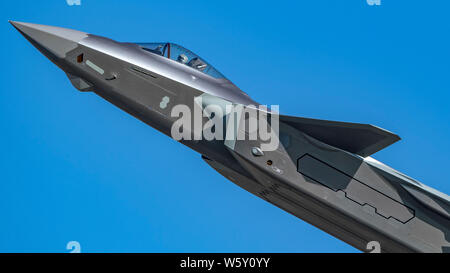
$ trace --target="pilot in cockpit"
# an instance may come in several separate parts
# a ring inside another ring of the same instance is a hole
[[[177,61],[183,64],[186,64],[188,61],[188,57],[184,54],[180,54],[177,59]]]
[[[204,71],[207,66],[207,64],[202,61],[202,60],[197,57],[193,58],[192,58],[187,65],[196,69],[200,71]]]

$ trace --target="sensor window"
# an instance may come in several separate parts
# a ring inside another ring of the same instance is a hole
[[[81,54],[77,56],[77,61],[78,63],[82,63],[83,62],[83,58],[84,58],[83,54]]]

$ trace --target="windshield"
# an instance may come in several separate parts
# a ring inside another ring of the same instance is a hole
[[[137,43],[144,50],[170,59],[186,65],[192,68],[202,72],[208,75],[218,79],[225,78],[222,74],[209,64],[197,55],[185,48],[179,45],[172,43]]]

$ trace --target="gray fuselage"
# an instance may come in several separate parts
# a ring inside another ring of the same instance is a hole
[[[365,252],[369,242],[374,241],[380,245],[382,252],[450,252],[450,208],[449,197],[410,178],[371,158],[370,155],[399,139],[396,135],[372,125],[324,121],[279,115],[279,129],[278,136],[281,142],[276,149],[255,155],[251,150],[261,146],[264,140],[236,140],[231,143],[223,140],[181,140],[182,143],[198,152],[209,165],[237,185]],[[173,107],[182,104],[192,108],[198,107],[195,100],[200,97],[214,101],[252,107],[259,105],[227,79],[213,77],[177,61],[142,49],[138,44],[121,43],[102,37],[67,29],[26,23],[11,22],[21,33],[46,56],[66,72],[73,85],[81,91],[92,91],[120,108],[170,137],[173,124],[179,118],[171,115]],[[206,116],[201,119],[203,124],[210,119]],[[246,131],[245,123],[240,129]]]

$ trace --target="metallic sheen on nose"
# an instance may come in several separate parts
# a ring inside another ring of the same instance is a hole
[[[68,52],[74,49],[82,39],[88,37],[86,33],[74,30],[51,26],[36,24],[12,21],[9,21],[20,33],[45,55],[51,59],[51,54],[59,58],[64,58]]]

